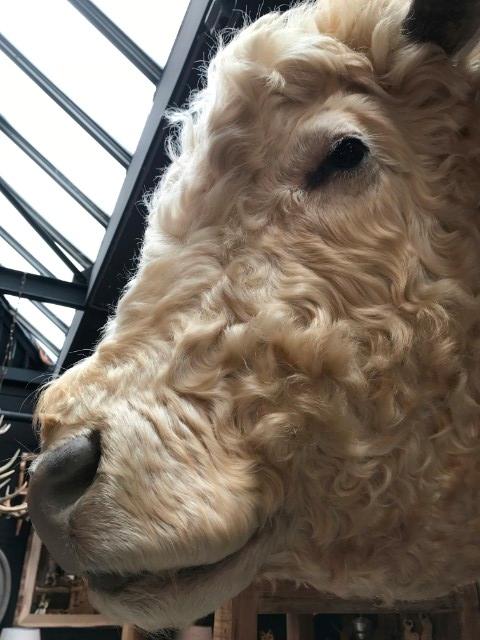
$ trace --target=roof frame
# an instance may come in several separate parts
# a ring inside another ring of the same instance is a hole
[[[82,271],[71,261],[70,256],[85,269],[91,268],[92,263],[79,249],[68,240],[15,191],[4,179],[0,177],[0,191],[18,211],[22,216],[75,275],[82,277]]]
[[[53,100],[79,125],[91,136],[116,160],[125,168],[129,166],[131,159],[130,153],[123,148],[120,144],[51,81],[12,44],[0,33],[0,50],[4,53],[32,80]]]
[[[4,117],[0,115],[0,130],[6,135],[27,155],[39,166],[63,189],[75,200],[96,220],[104,227],[108,226],[109,218],[105,212],[103,211],[74,184],[56,167],[46,158],[17,131]]]
[[[59,280],[30,252],[15,238],[0,226],[0,237],[40,273],[39,277],[3,268],[0,272],[0,292],[23,295],[31,298],[34,305],[58,328],[66,334],[67,327],[60,318],[39,300],[45,300],[76,307],[83,307],[84,291]],[[122,165],[127,169],[131,160],[131,155],[32,63],[6,38],[0,34],[0,49],[6,55],[58,105]],[[0,178],[0,191],[72,272],[75,279],[83,281],[92,264],[90,260],[51,225],[5,181]],[[101,32],[105,37],[155,84],[160,80],[163,70],[148,55],[89,0],[71,0],[71,4]],[[104,227],[108,227],[109,217],[103,211],[11,125],[0,115],[0,130]],[[58,349],[24,318],[20,317],[30,334],[41,340],[54,353],[58,353]]]
[[[8,244],[25,260],[38,271],[40,275],[55,278],[54,274],[47,269],[44,265],[5,229],[0,225],[0,237]]]

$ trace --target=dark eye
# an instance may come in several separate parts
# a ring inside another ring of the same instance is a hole
[[[325,182],[332,174],[339,172],[347,172],[352,170],[360,164],[369,151],[367,146],[359,138],[353,137],[346,137],[336,142],[320,165],[307,177],[307,187],[311,189],[319,186]]]
[[[368,152],[366,145],[358,138],[352,137],[348,137],[338,141],[330,152],[326,159],[326,163],[336,170],[349,170],[354,168],[359,165]]]

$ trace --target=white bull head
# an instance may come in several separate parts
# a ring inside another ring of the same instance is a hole
[[[171,146],[172,162],[154,194],[139,266],[93,355],[65,373],[45,390],[38,405],[44,447],[33,477],[29,503],[34,524],[57,560],[88,578],[93,603],[110,616],[150,629],[187,624],[241,590],[257,575],[296,578],[341,596],[414,599],[441,594],[480,575],[480,290],[478,61],[470,44],[478,23],[478,2],[415,2],[413,8],[402,0],[319,0],[258,19],[222,47],[209,66],[206,86],[176,118],[178,135]]]

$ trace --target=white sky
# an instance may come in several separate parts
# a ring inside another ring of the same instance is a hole
[[[66,0],[0,0],[0,29],[2,34],[66,94],[133,155],[152,105],[155,87]],[[4,54],[0,52],[0,114],[102,209],[110,216],[125,176],[125,170],[45,94]],[[104,229],[44,172],[4,135],[0,132],[0,175],[51,224],[93,261],[103,238]],[[188,0],[95,0],[95,4],[161,66],[165,65],[188,4]],[[71,272],[4,197],[0,194],[0,225],[19,241],[57,277],[71,281]],[[64,334],[27,300],[21,300],[19,310],[26,318],[60,349]],[[34,269],[0,237],[0,265],[36,274]],[[68,325],[74,310],[48,305]],[[10,303],[16,307],[16,297],[6,296]]]

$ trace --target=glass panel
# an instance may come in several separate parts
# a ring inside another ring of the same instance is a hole
[[[189,0],[137,0],[130,2],[115,0],[96,0],[95,4],[116,24],[152,58],[161,66],[165,65],[189,3]]]
[[[0,54],[0,76],[2,80],[1,109],[4,116],[11,125],[100,207],[109,215],[112,211],[125,176],[125,170],[92,138],[80,127],[17,67],[4,54]],[[0,7],[5,6],[0,1]]]
[[[44,303],[46,307],[47,307],[59,318],[69,327],[71,323],[75,314],[75,309],[73,309],[54,304]]]
[[[0,133],[0,142],[2,151],[0,155],[0,174],[18,194],[30,204],[38,213],[90,259],[95,260],[104,232],[103,227],[96,221],[37,165],[12,142]],[[0,220],[4,218],[0,215]]]
[[[58,328],[37,308],[29,300],[22,298],[19,302],[18,297],[7,295],[5,297],[14,310],[18,306],[18,312],[20,316],[24,318],[36,329],[59,349],[62,347],[65,337],[62,331]],[[49,347],[41,343],[54,362],[56,357]]]
[[[35,268],[28,263],[25,259],[2,238],[0,236],[0,266],[6,267],[11,269],[15,269],[20,271],[34,274],[38,273]]]
[[[68,281],[72,281],[72,273],[68,268],[43,240],[5,197],[0,193],[0,225],[42,263],[47,269],[53,273],[55,277]],[[5,257],[2,251],[0,260],[4,266],[11,268],[19,268],[8,262],[9,258],[8,253]],[[27,271],[31,273],[37,273],[33,267],[28,267]]]
[[[130,151],[134,151],[152,104],[154,85],[138,70],[92,25],[71,5],[63,0],[50,0],[46,3],[35,0],[1,0],[0,5],[0,22],[3,34],[43,73],[121,144]],[[130,10],[138,11],[136,3],[118,3],[130,5]],[[163,3],[150,2],[154,5]]]

